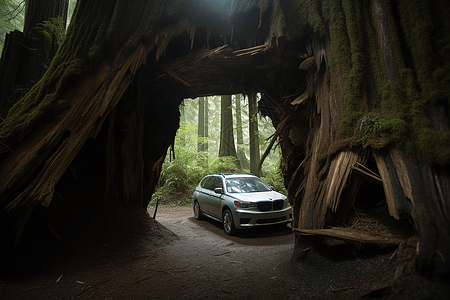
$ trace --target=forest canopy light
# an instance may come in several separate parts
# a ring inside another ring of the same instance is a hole
[[[233,5],[233,1],[229,0],[191,0],[189,1],[185,1],[181,2],[184,10],[188,12],[193,15],[200,16],[204,17],[210,21],[213,21],[218,19],[225,19],[228,17],[228,13]]]

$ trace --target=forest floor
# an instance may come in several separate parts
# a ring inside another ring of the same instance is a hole
[[[311,299],[445,299],[450,293],[448,285],[427,280],[409,272],[407,267],[402,267],[400,278],[398,259],[408,259],[407,251],[400,257],[395,249],[358,249],[339,243],[331,247],[332,251],[313,250],[301,261],[292,258],[294,247],[294,235],[290,227],[266,227],[242,231],[235,237],[225,236],[220,223],[208,220],[196,221],[190,207],[158,208],[155,220],[147,218],[145,227],[123,226],[114,228],[119,222],[104,222],[106,227],[91,235],[90,239],[82,239],[71,249],[61,255],[44,257],[39,261],[17,267],[3,265],[0,280],[0,299]]]

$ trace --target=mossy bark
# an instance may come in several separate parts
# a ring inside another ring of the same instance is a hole
[[[14,214],[20,217],[11,223],[2,217],[2,234],[16,240],[10,231],[15,227],[18,239],[26,227],[27,219],[37,206],[47,207],[61,215],[70,214],[70,207],[59,203],[91,202],[92,211],[99,209],[104,199],[109,199],[113,205],[126,205],[145,210],[157,181],[164,156],[178,125],[178,119],[168,118],[175,127],[156,147],[143,140],[143,135],[156,129],[145,127],[145,121],[143,111],[159,112],[143,105],[144,93],[133,96],[133,101],[128,101],[126,112],[108,117],[132,83],[139,67],[146,61],[147,55],[154,45],[129,47],[124,51],[126,43],[140,31],[139,38],[153,26],[160,16],[150,12],[161,11],[162,1],[137,1],[123,9],[124,1],[79,1],[72,24],[64,41],[46,74],[10,111],[0,128],[3,149],[0,167],[0,176],[2,180],[0,203],[3,216]],[[99,175],[99,184],[91,186],[88,190],[80,191],[78,177],[92,178],[90,173]],[[77,190],[74,194],[81,195],[78,200],[59,190],[58,186],[63,186],[69,190]],[[108,131],[105,127],[112,131],[118,130],[126,133],[112,140],[117,133]],[[103,139],[111,148],[105,149],[97,142]],[[83,160],[96,172],[90,172],[84,167]],[[80,212],[81,220],[92,212],[87,211]],[[107,158],[91,160],[91,156]],[[72,165],[76,160],[80,166]],[[177,114],[177,110],[167,112]],[[108,127],[104,126],[106,120]],[[124,145],[119,147],[116,143]]]
[[[310,55],[316,57],[325,49],[329,66],[329,74],[325,64],[316,64],[313,76],[307,74],[307,82],[318,80],[317,88],[309,99],[298,105],[297,109],[305,109],[311,112],[306,122],[293,117],[294,113],[290,113],[293,123],[284,130],[296,130],[298,135],[306,131],[307,138],[301,143],[291,135],[283,137],[292,141],[280,143],[283,148],[283,159],[289,158],[294,153],[305,153],[303,162],[296,164],[286,161],[285,180],[294,205],[295,227],[303,229],[319,229],[335,223],[335,208],[330,203],[340,203],[338,198],[332,201],[328,198],[330,189],[334,189],[341,179],[335,177],[335,168],[342,154],[350,150],[362,153],[363,148],[385,149],[391,159],[392,174],[397,174],[392,178],[403,191],[394,197],[403,197],[399,203],[413,201],[413,211],[405,216],[413,219],[421,240],[419,269],[425,274],[431,274],[433,270],[445,271],[441,264],[448,261],[444,255],[441,263],[435,253],[448,253],[450,224],[447,212],[450,205],[448,190],[448,143],[447,139],[449,132],[448,88],[442,88],[450,75],[438,71],[448,67],[448,62],[442,60],[442,47],[448,47],[448,9],[444,7],[444,1],[416,1],[412,4],[402,1],[367,0],[363,1],[344,0],[340,1],[322,1],[321,15],[315,20],[324,20],[327,30],[318,30],[317,23],[307,19],[312,32]],[[296,253],[300,256],[305,254],[304,249],[311,247],[313,239],[305,236],[296,236]],[[312,109],[305,104],[314,101]]]
[[[30,1],[26,6],[24,32],[22,33],[17,30],[8,34],[7,43],[2,55],[2,59],[0,63],[0,77],[1,81],[0,92],[0,117],[5,118],[9,110],[16,101],[42,77],[56,53],[65,33],[67,17],[68,1],[59,0],[55,1],[42,0],[40,1]]]

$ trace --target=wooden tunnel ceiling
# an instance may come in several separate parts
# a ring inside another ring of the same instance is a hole
[[[269,42],[265,39],[268,35],[268,28],[255,28],[255,24],[249,24],[244,31],[233,31],[229,33],[223,30],[208,29],[204,27],[194,27],[183,32],[171,40],[163,54],[158,60],[158,71],[155,85],[160,89],[175,88],[181,98],[194,98],[202,96],[258,92],[266,92],[276,98],[281,96],[281,89],[285,94],[297,92],[292,88],[304,81],[305,73],[297,68],[308,55],[306,48],[307,39],[300,40],[293,44],[285,39],[279,39],[276,47],[271,47]]]

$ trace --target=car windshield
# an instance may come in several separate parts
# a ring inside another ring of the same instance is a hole
[[[226,183],[227,193],[243,193],[260,192],[269,191],[271,190],[268,185],[264,183],[261,179],[252,177],[235,177],[231,178],[227,178]]]

